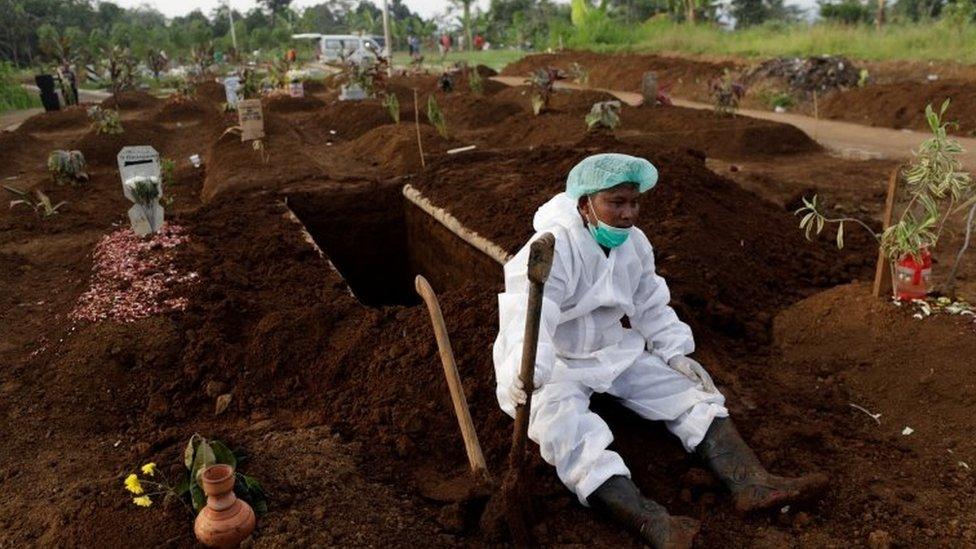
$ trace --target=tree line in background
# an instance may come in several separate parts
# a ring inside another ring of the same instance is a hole
[[[289,47],[291,34],[303,32],[383,34],[381,10],[369,0],[331,0],[300,10],[292,9],[290,0],[260,0],[260,6],[245,13],[233,11],[234,29],[232,33],[226,6],[204,13],[199,10],[170,19],[148,5],[127,10],[113,3],[88,0],[0,0],[0,61],[23,67],[66,62],[79,65],[110,62],[113,52],[119,49],[150,68],[163,66],[161,56],[187,64],[212,55],[231,55],[258,50],[275,53]],[[717,0],[572,0],[569,5],[548,0],[491,0],[487,10],[472,9],[473,0],[451,0],[453,9],[440,18],[426,19],[411,11],[401,0],[390,0],[390,23],[394,49],[405,49],[408,36],[415,35],[432,47],[440,33],[464,34],[470,46],[472,35],[479,34],[494,46],[536,49],[547,47],[626,43],[639,40],[639,28],[644,22],[663,18],[679,22],[721,22],[743,27],[772,23],[794,23],[803,17],[802,11],[779,0],[732,0],[726,7]],[[820,0],[818,13],[821,20],[850,25],[889,22],[924,22],[940,18],[954,25],[969,25],[976,17],[976,0]],[[233,51],[232,34],[236,37],[239,51]]]

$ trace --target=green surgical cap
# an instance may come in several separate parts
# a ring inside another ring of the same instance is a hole
[[[584,159],[571,169],[566,182],[566,194],[575,199],[608,189],[626,182],[637,184],[639,192],[643,193],[652,188],[658,181],[658,172],[654,165],[645,159],[628,155],[616,153],[604,153],[590,156]]]

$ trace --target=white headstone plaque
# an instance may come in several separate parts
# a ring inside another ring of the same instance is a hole
[[[231,106],[236,106],[239,99],[237,94],[240,84],[240,77],[236,76],[231,76],[224,79],[225,96],[227,104]]]
[[[262,108],[260,99],[239,100],[238,105],[239,123],[242,131],[241,136],[241,141],[249,141],[261,139],[265,136]]]
[[[135,202],[124,182],[138,176],[159,178],[161,174],[161,167],[159,154],[152,146],[128,146],[121,149],[117,156],[120,177],[123,183],[123,188],[126,198]],[[160,194],[162,195],[163,189],[160,183]]]
[[[159,154],[152,146],[129,146],[122,149],[117,156],[119,171],[123,186],[124,195],[134,204],[128,211],[133,231],[141,237],[157,231],[162,227],[164,219],[164,211],[158,200],[163,197],[163,189]],[[141,200],[134,192],[135,187],[134,182],[142,180],[156,185],[158,192],[156,197],[150,201]]]

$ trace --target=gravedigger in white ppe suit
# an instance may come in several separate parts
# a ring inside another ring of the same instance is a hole
[[[607,448],[614,438],[606,422],[588,408],[592,393],[608,393],[645,419],[663,421],[689,452],[696,451],[731,490],[737,508],[742,512],[774,507],[820,492],[828,480],[820,474],[788,479],[768,473],[737,432],[724,405],[725,400],[701,365],[687,356],[696,350],[692,332],[669,305],[670,294],[665,280],[655,273],[653,248],[644,233],[635,226],[641,194],[657,184],[658,170],[645,159],[619,154],[598,154],[582,160],[568,174],[566,189],[539,208],[534,218],[535,239],[549,231],[556,237],[554,259],[544,292],[528,435],[539,445],[542,458],[555,467],[560,480],[585,504],[600,509],[654,547],[690,547],[700,527],[697,520],[671,515],[660,505],[641,495],[620,455]],[[499,405],[514,418],[516,407],[527,398],[518,376],[526,315],[528,287],[527,268],[529,243],[505,265],[505,292],[499,295],[500,331],[493,348]]]

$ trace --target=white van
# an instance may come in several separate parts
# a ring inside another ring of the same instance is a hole
[[[324,62],[335,62],[343,58],[356,62],[360,62],[367,57],[387,56],[382,37],[363,35],[327,35],[315,33],[292,34],[292,39],[310,39],[315,41],[317,59]]]

